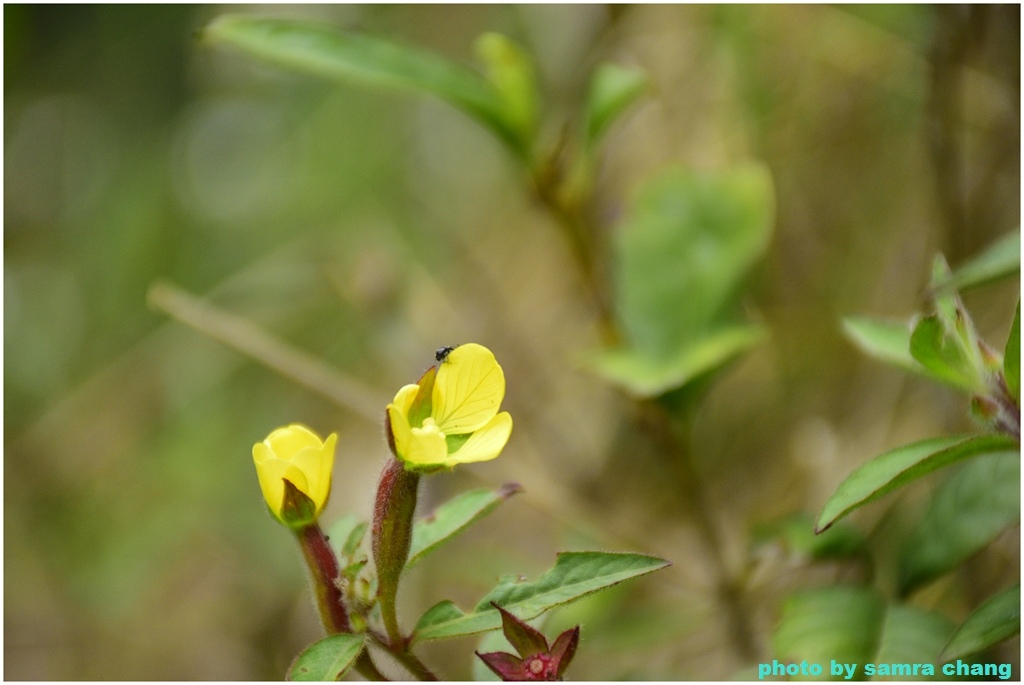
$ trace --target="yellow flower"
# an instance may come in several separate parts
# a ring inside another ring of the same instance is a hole
[[[396,455],[409,469],[426,471],[452,467],[457,464],[490,460],[497,457],[509,439],[512,427],[512,417],[506,412],[497,413],[505,392],[504,375],[492,352],[481,345],[470,343],[455,348],[439,366],[431,368],[418,383],[402,387],[387,408]]]
[[[271,511],[281,522],[294,527],[313,523],[323,510],[330,493],[334,454],[337,435],[332,433],[324,442],[316,434],[304,426],[296,424],[274,430],[263,442],[255,444],[252,451],[259,481],[265,499]],[[294,502],[287,502],[285,480],[291,483],[295,489],[309,500],[304,507]]]

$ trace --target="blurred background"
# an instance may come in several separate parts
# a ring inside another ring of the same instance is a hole
[[[750,318],[766,324],[771,337],[715,380],[695,418],[693,460],[722,546],[709,552],[674,477],[625,396],[580,369],[579,356],[599,345],[594,311],[568,246],[505,149],[465,115],[435,100],[319,81],[202,44],[195,33],[225,9],[217,6],[4,6],[4,677],[15,680],[280,679],[295,653],[321,635],[296,543],[264,510],[250,449],[276,426],[297,421],[340,437],[328,521],[350,511],[367,516],[385,451],[380,416],[397,388],[420,377],[438,346],[474,341],[490,346],[505,369],[515,432],[501,459],[430,478],[420,499],[422,511],[467,488],[516,481],[526,490],[409,574],[399,600],[405,623],[444,597],[469,607],[508,572],[535,578],[565,549],[633,550],[671,559],[672,567],[553,613],[548,632],[579,622],[584,632],[572,679],[723,679],[771,656],[770,635],[787,592],[860,574],[856,565],[814,564],[782,544],[759,545],[755,532],[783,517],[815,514],[847,473],[870,457],[909,440],[972,429],[962,396],[864,357],[841,335],[841,317],[853,314],[905,317],[921,309],[932,257],[941,250],[954,267],[1020,223],[1020,8],[1016,6],[343,6],[229,7],[230,11],[313,18],[396,38],[471,64],[473,39],[487,30],[508,34],[535,55],[551,125],[577,111],[585,77],[599,58],[647,71],[653,91],[609,132],[596,193],[606,225],[614,226],[636,184],[671,163],[710,170],[751,158],[765,162],[775,178],[776,232],[742,299]],[[983,598],[1019,577],[1019,527],[916,599],[959,622]],[[1020,286],[1016,279],[967,293],[966,302],[986,340],[1003,348]],[[716,597],[721,565],[735,570],[752,644],[740,647]],[[427,645],[423,656],[449,678],[469,678],[474,638]],[[918,505],[927,482],[852,518],[863,531]],[[255,358],[293,361],[297,349],[306,365],[281,374]],[[247,354],[216,340],[216,332],[251,345]],[[998,654],[1018,666],[1019,640]]]

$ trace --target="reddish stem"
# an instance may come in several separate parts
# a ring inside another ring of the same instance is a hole
[[[338,582],[340,575],[340,567],[327,539],[319,525],[315,523],[296,531],[313,583],[322,622],[328,634],[347,633],[352,632],[343,597]]]

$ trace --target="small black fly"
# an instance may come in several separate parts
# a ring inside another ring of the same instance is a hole
[[[437,349],[435,353],[435,358],[437,362],[442,363],[446,363],[449,355],[457,346],[445,346]]]

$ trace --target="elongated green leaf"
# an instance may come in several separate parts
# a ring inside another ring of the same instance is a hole
[[[506,36],[496,33],[484,33],[475,42],[476,53],[485,65],[488,79],[501,102],[503,118],[517,135],[519,147],[525,150],[531,146],[537,128],[539,109],[538,86],[533,61],[528,53]]]
[[[407,567],[416,563],[426,555],[473,523],[490,513],[505,500],[522,490],[518,484],[507,484],[498,490],[480,489],[467,492],[456,497],[441,506],[429,516],[415,523]]]
[[[783,605],[781,618],[773,637],[773,643],[776,656],[779,660],[798,664],[805,659],[810,663],[829,664],[831,660],[848,664],[863,664],[872,660],[879,635],[885,620],[886,606],[883,598],[871,588],[835,586],[802,592],[788,598]],[[827,678],[830,672],[826,669],[821,678]],[[800,680],[811,678],[801,675]],[[862,670],[855,675],[862,676]]]
[[[616,312],[623,324],[629,348],[644,356],[670,361],[705,336],[730,325],[741,281],[756,260],[765,253],[773,228],[774,196],[770,172],[761,165],[749,164],[715,174],[704,174],[673,167],[645,182],[636,194],[622,226],[617,230],[615,248]]]
[[[473,634],[497,628],[501,625],[500,615],[491,605],[492,601],[524,620],[530,619],[553,607],[567,603],[594,592],[668,566],[670,562],[663,559],[643,555],[596,552],[559,553],[556,565],[533,582],[520,582],[514,578],[505,578],[468,613],[464,613],[449,601],[442,602],[428,610],[420,619],[413,634],[413,642]]]
[[[296,659],[288,670],[287,679],[293,681],[335,681],[340,679],[354,664],[364,646],[364,635],[348,634],[337,634],[320,640],[304,650]]]
[[[706,374],[721,368],[761,342],[766,336],[766,330],[760,326],[749,325],[732,327],[716,331],[686,346],[673,358],[664,360],[632,350],[599,351],[585,361],[587,367],[610,382],[638,397],[655,397],[684,386]]]
[[[585,134],[587,143],[590,147],[596,144],[615,120],[635,102],[648,88],[649,80],[643,72],[610,63],[602,63],[595,68],[589,83],[585,106]]]
[[[883,321],[864,317],[848,317],[843,320],[843,330],[847,337],[866,353],[880,360],[917,373],[925,373],[923,369],[910,353],[911,328],[904,322]]]
[[[211,42],[234,47],[254,56],[286,68],[323,77],[384,87],[414,90],[435,95],[462,110],[488,127],[514,148],[519,147],[519,136],[504,115],[502,101],[488,82],[477,72],[433,53],[378,38],[339,30],[329,25],[316,22],[231,15],[224,15],[214,20],[203,32],[203,37]]]
[[[983,390],[984,386],[981,370],[975,366],[975,360],[967,354],[953,333],[948,332],[939,315],[932,315],[921,320],[914,329],[910,341],[910,350],[912,357],[933,376],[938,380],[954,387],[971,392]]]
[[[817,521],[816,530],[821,532],[852,511],[928,473],[961,460],[984,454],[1019,449],[1017,444],[1011,437],[1000,435],[975,436],[929,439],[894,449],[869,461],[848,476],[826,503]]]
[[[958,469],[937,489],[919,526],[904,544],[900,559],[900,591],[907,594],[923,584],[955,568],[987,545],[1006,529],[1020,522],[1020,458],[1018,449],[1008,449],[1002,452],[978,456]]]
[[[1018,229],[1000,238],[981,253],[959,267],[946,277],[938,280],[932,287],[941,290],[965,290],[994,281],[1019,272],[1020,268],[1021,242],[1020,230]]]
[[[1021,356],[1020,347],[1020,299],[1018,305],[1005,348],[1004,359],[1004,375],[1008,389],[1012,397],[1019,403],[1020,397],[1020,360]]]
[[[1020,633],[1020,610],[1021,606],[1020,585],[1019,583],[992,597],[968,617],[958,629],[945,647],[939,660],[944,662],[974,654]]]

